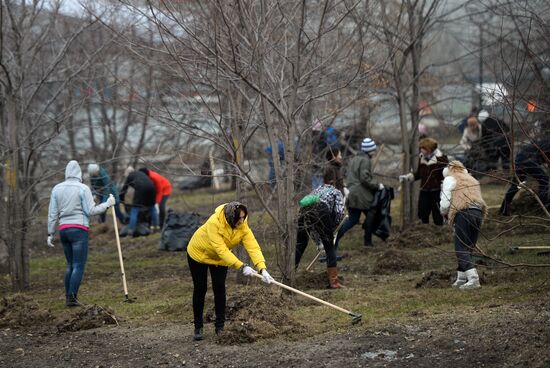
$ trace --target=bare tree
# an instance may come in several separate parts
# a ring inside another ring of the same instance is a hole
[[[52,157],[62,158],[61,151],[51,143],[64,128],[67,120],[67,111],[56,109],[56,104],[63,100],[71,102],[65,94],[73,78],[89,65],[89,59],[81,64],[68,65],[64,63],[73,46],[91,23],[62,16],[59,11],[60,2],[51,2],[49,9],[43,1],[28,2],[3,1],[0,8],[1,33],[0,38],[0,160],[3,164],[0,188],[2,192],[2,205],[0,211],[0,240],[8,248],[9,268],[13,289],[20,290],[29,287],[29,256],[27,232],[40,205],[35,186],[53,174],[46,166],[53,162]]]
[[[127,2],[130,9],[153,22],[159,30],[162,46],[157,51],[172,60],[165,65],[165,70],[180,81],[184,81],[197,96],[203,110],[209,113],[210,124],[200,124],[180,117],[186,114],[174,112],[174,104],[156,112],[155,118],[178,128],[184,133],[209,141],[229,154],[239,178],[253,187],[273,220],[280,236],[277,242],[278,260],[285,282],[292,282],[294,274],[295,223],[298,194],[296,190],[299,181],[296,174],[301,162],[300,150],[308,143],[305,139],[311,126],[311,115],[306,112],[309,105],[319,109],[319,103],[345,89],[348,94],[336,103],[337,111],[364,94],[375,68],[366,66],[367,42],[362,36],[365,25],[361,20],[369,9],[365,3],[349,1],[314,1],[302,2],[267,0],[256,1],[235,0],[226,2],[157,3],[149,0],[145,9]],[[264,146],[268,144],[275,148],[280,140],[284,145],[284,161],[279,160],[277,149],[272,150],[276,176],[276,207],[273,212],[244,162],[251,162],[239,156],[245,144],[253,140],[263,142]],[[330,115],[329,111],[321,111],[320,116]]]

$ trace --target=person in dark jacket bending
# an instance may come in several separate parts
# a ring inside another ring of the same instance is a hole
[[[130,213],[130,218],[128,228],[128,233],[134,236],[137,226],[139,213],[142,208],[150,212],[152,220],[153,226],[158,226],[158,219],[156,211],[154,208],[156,192],[154,184],[146,174],[140,171],[135,171],[133,167],[129,166],[125,171],[126,179],[120,194],[120,199],[123,203],[129,186],[134,189],[133,200]]]
[[[528,144],[520,148],[516,155],[515,162],[515,176],[513,181],[509,187],[506,193],[500,208],[500,214],[506,216],[510,216],[510,205],[513,199],[519,190],[519,187],[524,184],[527,176],[531,176],[537,180],[538,184],[538,197],[546,208],[549,209],[550,205],[548,197],[549,183],[549,178],[542,166],[543,163],[547,163],[550,158],[550,138],[544,138]]]
[[[418,216],[423,223],[428,223],[431,212],[434,224],[439,225],[443,225],[443,218],[440,213],[439,205],[440,199],[441,185],[444,179],[442,173],[443,169],[447,166],[448,162],[447,156],[439,150],[437,141],[431,138],[425,138],[419,141],[420,154],[418,167],[415,173],[411,173],[399,176],[399,181],[402,182],[406,180],[411,182],[420,179],[421,183],[418,204]]]

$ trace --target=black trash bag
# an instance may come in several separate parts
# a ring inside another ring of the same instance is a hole
[[[391,200],[394,199],[394,190],[390,187],[385,187],[381,190],[378,190],[375,194],[372,205],[369,211],[374,211],[375,215],[375,219],[373,223],[373,227],[374,229],[373,234],[385,241],[390,236],[392,219],[390,214],[391,204]]]
[[[169,251],[186,251],[189,241],[197,229],[205,222],[206,218],[196,213],[180,213],[170,210],[169,211],[162,230],[159,250]]]

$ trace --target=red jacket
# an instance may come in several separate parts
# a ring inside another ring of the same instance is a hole
[[[153,181],[156,190],[156,194],[155,203],[159,204],[161,201],[163,196],[171,195],[171,185],[168,179],[157,173],[149,169],[148,177]]]

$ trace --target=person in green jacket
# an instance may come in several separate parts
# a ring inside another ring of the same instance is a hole
[[[218,206],[206,222],[193,235],[187,248],[187,258],[192,277],[193,283],[194,340],[203,340],[203,314],[205,298],[207,287],[207,275],[209,270],[212,280],[216,318],[215,323],[215,331],[218,336],[223,331],[225,319],[226,296],[225,289],[225,283],[228,267],[240,270],[245,276],[251,276],[259,271],[263,281],[269,284],[273,279],[267,271],[265,260],[260,247],[254,235],[248,225],[248,210],[244,205],[238,202],[232,202]],[[242,243],[250,258],[253,267],[239,260],[230,250]]]
[[[383,184],[375,181],[372,172],[372,158],[377,148],[376,143],[370,138],[364,138],[361,144],[361,151],[354,156],[348,166],[346,181],[349,194],[347,199],[348,213],[349,217],[344,223],[338,232],[335,243],[337,249],[340,240],[344,234],[359,222],[361,213],[365,214],[366,218],[363,224],[364,234],[364,247],[372,247],[372,226],[375,220],[375,215],[373,211],[369,211],[376,191],[384,189]]]

